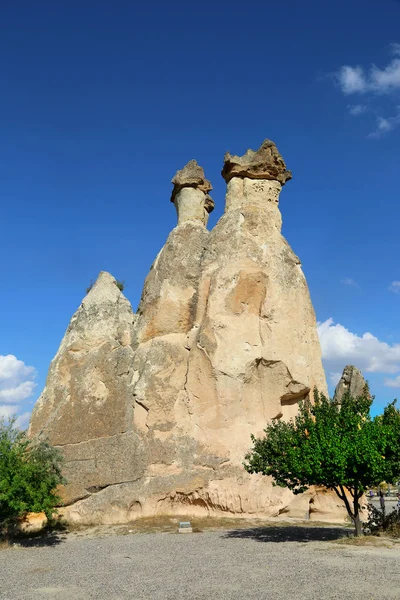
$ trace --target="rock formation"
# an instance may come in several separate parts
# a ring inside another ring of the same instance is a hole
[[[233,156],[228,152],[225,154],[222,175],[227,183],[234,177],[247,178],[259,180],[276,180],[282,185],[292,178],[292,172],[286,169],[286,165],[275,144],[270,140],[266,139],[257,151],[249,150],[241,157],[234,155]]]
[[[344,512],[329,494],[316,502],[314,491],[300,499],[286,489],[274,487],[267,477],[246,474],[241,464],[250,444],[250,434],[261,435],[267,420],[294,416],[299,401],[307,397],[314,386],[327,392],[314,313],[300,261],[281,234],[281,216],[278,204],[281,187],[292,177],[275,145],[267,139],[257,152],[250,150],[242,157],[226,155],[222,173],[227,182],[226,211],[210,233],[205,227],[214,203],[208,194],[212,186],[195,160],[176,173],[171,200],[177,209],[178,223],[158,255],[146,279],[136,316],[110,274],[102,273],[73,318],[50,368],[46,386],[33,411],[29,434],[47,436],[54,445],[62,447],[66,461],[65,514],[69,519],[84,522],[123,522],[140,515],[165,514],[226,514],[246,516],[314,514],[313,519],[326,513],[342,518]]]
[[[362,395],[367,387],[367,393],[369,394],[368,386],[360,370],[352,365],[347,365],[344,369],[341,377],[336,387],[334,395],[334,400],[340,404],[342,398],[345,393],[349,392],[351,397],[355,398]]]

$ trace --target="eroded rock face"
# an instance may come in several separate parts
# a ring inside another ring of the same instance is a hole
[[[201,277],[198,295],[198,310],[196,318],[196,335],[190,351],[186,390],[193,437],[208,445],[212,452],[226,456],[231,465],[240,465],[249,443],[250,434],[261,435],[265,424],[270,419],[295,416],[298,402],[307,397],[314,386],[326,392],[326,383],[323,368],[314,312],[300,261],[281,234],[281,215],[278,204],[281,185],[278,180],[252,179],[246,176],[232,176],[228,181],[225,213],[210,233],[202,259]]]
[[[69,502],[88,495],[87,487],[103,486],[137,476],[140,463],[134,451],[137,441],[134,434],[128,445],[136,457],[129,458],[117,468],[110,453],[110,448],[122,446],[114,452],[126,451],[126,438],[133,415],[133,406],[131,386],[133,351],[131,346],[134,322],[134,315],[130,304],[117,287],[115,279],[108,273],[102,272],[72,318],[58,351],[50,366],[45,388],[34,407],[29,430],[30,436],[41,435],[48,437],[53,445],[63,447],[66,460],[66,475],[71,482],[67,487],[64,499]]]
[[[327,391],[314,313],[299,259],[281,235],[281,216],[278,204],[281,185],[291,176],[274,144],[266,141],[257,152],[250,151],[243,157],[226,157],[225,175],[228,182],[225,213],[210,233],[205,227],[211,185],[194,160],[175,176],[173,198],[178,214],[178,224],[157,257],[144,284],[141,301],[136,316],[110,275],[103,273],[74,316],[58,352],[51,365],[46,387],[36,406],[31,422],[30,435],[47,435],[52,443],[63,448],[66,461],[65,516],[74,521],[114,523],[155,514],[206,514],[240,516],[277,516],[287,510],[295,513],[298,501],[289,490],[272,486],[270,478],[245,473],[242,462],[251,444],[250,434],[260,435],[268,420],[296,415],[298,401],[307,397],[314,386]]]
[[[356,398],[364,393],[367,384],[360,370],[352,365],[347,365],[344,369],[341,377],[336,387],[334,395],[334,400],[340,404],[342,398],[345,393],[349,392],[352,397]],[[369,395],[369,391],[367,387],[367,392]]]

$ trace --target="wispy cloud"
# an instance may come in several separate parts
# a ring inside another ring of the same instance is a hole
[[[396,106],[397,114],[387,118],[385,118],[378,116],[376,122],[376,129],[368,135],[368,138],[373,139],[377,139],[396,128],[400,123],[400,106]]]
[[[358,287],[360,287],[359,286],[355,280],[351,278],[345,278],[341,280],[341,284],[349,286]]]
[[[343,93],[347,95],[358,93],[365,93],[367,90],[367,84],[363,68],[359,66],[353,67],[344,64],[336,74],[338,82],[340,86]]]
[[[6,420],[12,416],[16,415],[19,409],[19,405],[0,405],[0,418],[5,416]]]
[[[340,372],[330,372],[329,375],[329,380],[332,386],[335,387],[336,387],[341,377],[342,373]]]
[[[400,43],[392,43],[391,46],[391,50],[393,55],[398,56],[400,56]]]
[[[343,65],[334,75],[335,81],[345,96],[362,96],[367,102],[352,104],[347,106],[350,114],[355,117],[370,112],[375,113],[376,117],[375,129],[366,137],[370,139],[378,139],[392,131],[400,125],[400,107],[398,103],[400,95],[400,43],[392,43],[391,48],[391,57],[388,63],[382,67],[373,64],[368,67],[360,65]],[[383,115],[381,106],[375,106],[377,97],[395,97],[395,103],[388,115]]]
[[[367,105],[363,104],[357,104],[353,105],[348,105],[348,109],[350,114],[354,116],[358,116],[368,111],[368,109]]]
[[[379,68],[373,63],[368,70],[359,65],[355,66],[343,65],[335,75],[343,93],[347,95],[357,94],[365,94],[368,92],[372,92],[376,94],[387,94],[397,89],[400,89],[400,44],[392,44],[392,53],[394,56],[384,68]]]
[[[388,289],[392,292],[398,294],[400,294],[400,281],[392,281]]]
[[[387,377],[384,381],[384,385],[387,387],[396,388],[400,388],[400,376],[398,376],[392,379],[388,378]]]

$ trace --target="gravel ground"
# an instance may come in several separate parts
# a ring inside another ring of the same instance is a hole
[[[111,600],[127,599],[142,600],[202,599],[241,600],[263,599],[286,600],[303,598],[309,600],[351,599],[356,600],[387,600],[400,598],[400,548],[357,547],[332,541],[345,534],[342,529],[325,527],[273,527],[187,534],[159,533],[119,535],[100,537],[55,536],[45,540],[25,541],[26,547],[13,547],[0,551],[0,599],[5,600],[55,599],[64,600],[104,599]]]

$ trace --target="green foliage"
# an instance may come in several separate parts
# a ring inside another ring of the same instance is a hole
[[[386,407],[383,414],[374,418],[369,415],[372,400],[367,385],[362,396],[355,398],[346,393],[339,404],[314,391],[314,404],[308,401],[301,403],[297,417],[289,422],[275,420],[265,428],[265,438],[257,439],[252,435],[253,449],[246,457],[245,469],[249,472],[272,476],[276,485],[289,487],[295,494],[304,492],[310,485],[320,485],[333,490],[345,504],[349,515],[356,525],[356,534],[360,534],[361,528],[359,516],[359,499],[368,488],[383,481],[392,481],[400,476],[400,414],[394,402]]]
[[[65,482],[61,473],[62,460],[59,452],[44,441],[29,440],[25,433],[17,428],[14,419],[7,423],[4,419],[0,419],[0,529],[7,529],[28,512],[44,512],[50,520],[56,506],[60,501],[56,491],[58,485]]]

